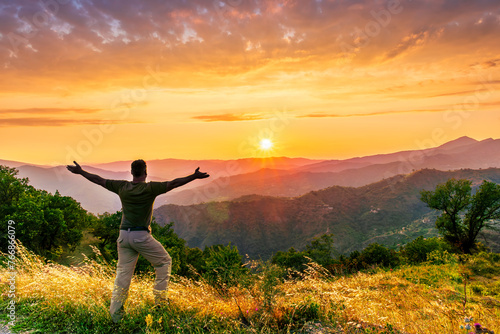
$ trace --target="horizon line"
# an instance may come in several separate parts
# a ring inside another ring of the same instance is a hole
[[[499,140],[491,138],[491,137],[479,140],[466,135],[463,135],[436,146],[420,148],[409,149],[380,153],[371,154],[359,156],[353,156],[345,158],[325,157],[327,158],[296,156],[298,157],[284,156],[268,156],[260,157],[256,156],[252,157],[226,158],[209,158],[199,159],[193,158],[176,158],[172,157],[164,158],[142,159],[147,162],[167,160],[190,161],[229,161],[248,160],[255,159],[253,160],[278,159],[300,159],[313,160],[318,162],[325,161],[343,161],[355,159],[390,154],[394,154],[415,151],[422,151],[430,149],[435,149],[446,144],[462,139],[471,139],[477,142],[481,142],[487,140]],[[28,165],[48,168],[61,166],[65,166],[69,163],[52,162],[47,164],[8,159],[4,159],[0,157],[0,161],[23,165]],[[82,164],[90,166],[117,163],[129,163],[135,160],[135,158],[127,159],[102,162],[91,162],[79,161],[79,164]]]

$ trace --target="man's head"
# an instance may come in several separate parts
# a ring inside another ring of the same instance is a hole
[[[131,167],[131,172],[134,177],[139,177],[147,175],[147,168],[146,163],[144,160],[140,159],[132,162]]]

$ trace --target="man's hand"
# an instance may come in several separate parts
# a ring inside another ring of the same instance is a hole
[[[69,165],[67,165],[67,169],[71,172],[77,174],[82,174],[83,168],[75,161],[72,162],[76,165],[75,166]]]
[[[75,161],[72,162],[76,165],[75,166],[69,165],[67,165],[67,169],[71,172],[75,174],[79,174],[86,178],[88,180],[92,182],[102,186],[105,187],[106,183],[106,180],[98,175],[89,173],[89,172],[84,171],[80,165]]]
[[[196,179],[200,179],[207,178],[210,176],[208,173],[202,172],[199,171],[200,168],[198,167],[195,171],[195,173],[193,174]]]
[[[169,191],[176,188],[184,185],[194,180],[199,179],[208,178],[209,174],[202,172],[199,171],[199,166],[192,175],[175,179],[171,181],[166,181],[167,189],[167,191]]]

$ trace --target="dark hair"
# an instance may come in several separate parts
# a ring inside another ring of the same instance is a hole
[[[134,177],[139,177],[145,175],[147,175],[147,168],[146,163],[144,160],[140,159],[132,162],[131,167],[131,172]]]

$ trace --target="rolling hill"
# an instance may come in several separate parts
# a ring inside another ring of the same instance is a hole
[[[236,245],[242,254],[247,254],[251,257],[268,257],[277,252],[287,250],[291,247],[301,249],[314,238],[325,233],[333,233],[336,249],[343,254],[362,249],[372,242],[378,242],[392,247],[412,240],[420,235],[429,236],[437,235],[434,225],[435,214],[420,200],[420,191],[434,189],[437,184],[442,183],[450,178],[471,179],[476,186],[484,180],[500,183],[500,169],[491,168],[482,170],[465,169],[454,171],[443,171],[427,169],[421,170],[405,175],[399,175],[361,187],[348,187],[334,186],[292,198],[252,195],[243,197],[230,201],[212,202],[187,206],[165,205],[155,209],[154,214],[158,223],[163,224],[174,222],[174,231],[192,247],[203,248],[210,245],[231,243]],[[497,234],[490,242],[490,246],[497,248]]]

